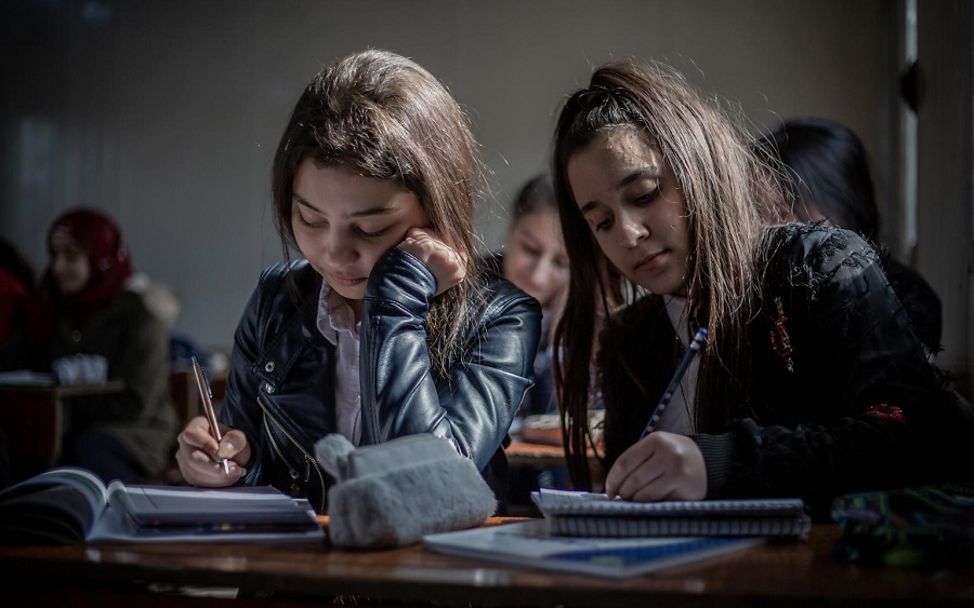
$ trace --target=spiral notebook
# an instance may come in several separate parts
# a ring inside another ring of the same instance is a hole
[[[811,519],[806,513],[801,498],[671,501],[648,503],[610,499],[604,494],[543,489],[532,494],[532,499],[544,516],[551,534],[565,536],[588,537],[723,536],[797,536],[807,533],[811,526]]]

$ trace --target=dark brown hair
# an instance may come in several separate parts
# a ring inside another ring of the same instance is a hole
[[[821,217],[827,218],[834,225],[855,231],[872,240],[878,237],[880,226],[880,216],[874,193],[866,149],[856,133],[842,124],[820,117],[802,117],[786,120],[776,129],[757,140],[755,150],[760,155],[765,155],[769,162],[780,162],[784,192],[789,195],[791,211],[802,221],[815,221]]]
[[[601,251],[574,200],[566,172],[570,157],[590,144],[598,135],[617,129],[640,129],[657,144],[676,178],[687,207],[690,255],[686,280],[690,318],[686,322],[708,326],[710,339],[702,355],[697,395],[696,427],[702,431],[719,425],[727,413],[708,408],[710,395],[721,394],[728,398],[747,389],[734,379],[747,377],[750,355],[743,337],[744,326],[753,309],[759,287],[755,257],[766,220],[783,219],[776,188],[767,171],[750,149],[748,136],[690,86],[680,75],[661,65],[618,62],[596,69],[588,87],[575,92],[565,103],[556,127],[553,171],[562,227],[569,253],[571,277],[567,306],[555,333],[555,350],[564,354],[554,362],[562,414],[562,426],[570,472],[576,487],[591,485],[585,450],[591,443],[587,412],[593,388],[591,369],[597,330],[612,312],[613,294],[620,294],[625,305],[646,293],[621,277]]]
[[[273,194],[276,213],[275,222],[288,256],[288,246],[296,245],[291,223],[294,176],[301,161],[310,157],[320,164],[351,167],[367,176],[395,181],[415,194],[427,214],[431,228],[467,261],[467,273],[464,281],[433,299],[426,323],[433,367],[442,374],[448,367],[466,324],[470,322],[480,280],[474,260],[473,227],[475,193],[482,173],[477,148],[464,113],[439,81],[415,62],[390,52],[370,50],[346,56],[318,72],[298,100],[278,145],[273,164]]]
[[[553,181],[549,175],[541,174],[530,179],[523,185],[515,199],[511,213],[510,227],[514,227],[520,219],[537,211],[549,211],[557,214],[558,209],[555,198]]]

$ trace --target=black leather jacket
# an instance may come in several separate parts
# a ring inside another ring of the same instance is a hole
[[[415,257],[394,247],[375,265],[367,288],[360,331],[360,368],[362,423],[361,445],[374,444],[400,436],[428,432],[449,439],[461,455],[471,458],[490,483],[494,469],[507,467],[500,446],[527,389],[539,336],[540,312],[537,302],[502,279],[493,279],[483,295],[485,302],[467,336],[460,360],[452,364],[450,378],[440,378],[430,366],[424,322],[437,283],[428,268]],[[253,452],[243,484],[270,484],[294,496],[306,496],[317,511],[326,512],[326,489],[333,482],[314,460],[313,444],[325,434],[336,432],[334,376],[337,352],[316,328],[316,317],[322,278],[304,259],[287,265],[280,264],[265,270],[236,330],[231,372],[219,421],[246,434]],[[291,273],[295,290],[288,287],[287,274]]]

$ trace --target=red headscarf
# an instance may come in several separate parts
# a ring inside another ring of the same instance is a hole
[[[47,341],[59,313],[70,317],[76,326],[80,326],[97,310],[105,305],[121,292],[132,273],[130,255],[122,240],[120,231],[114,222],[101,212],[89,209],[76,209],[64,213],[53,222],[47,234],[47,245],[50,252],[52,235],[58,231],[64,231],[85,251],[90,269],[89,281],[80,292],[73,294],[61,294],[49,268],[44,272],[37,304],[30,315],[33,319],[28,322],[28,331],[34,341]]]

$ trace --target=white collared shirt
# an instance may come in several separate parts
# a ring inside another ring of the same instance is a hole
[[[693,357],[682,379],[679,389],[674,392],[667,408],[660,417],[657,429],[684,435],[691,435],[694,431],[694,419],[696,387],[701,356]],[[683,297],[664,295],[663,298],[668,316],[674,328],[676,335],[685,349],[689,346],[691,338],[687,322],[686,311],[687,300]]]
[[[354,313],[348,303],[323,280],[319,298],[316,323],[319,332],[335,347],[337,356],[335,364],[335,395],[337,431],[355,445],[359,445],[361,438],[361,393],[359,367],[360,322],[356,323],[354,319]]]

